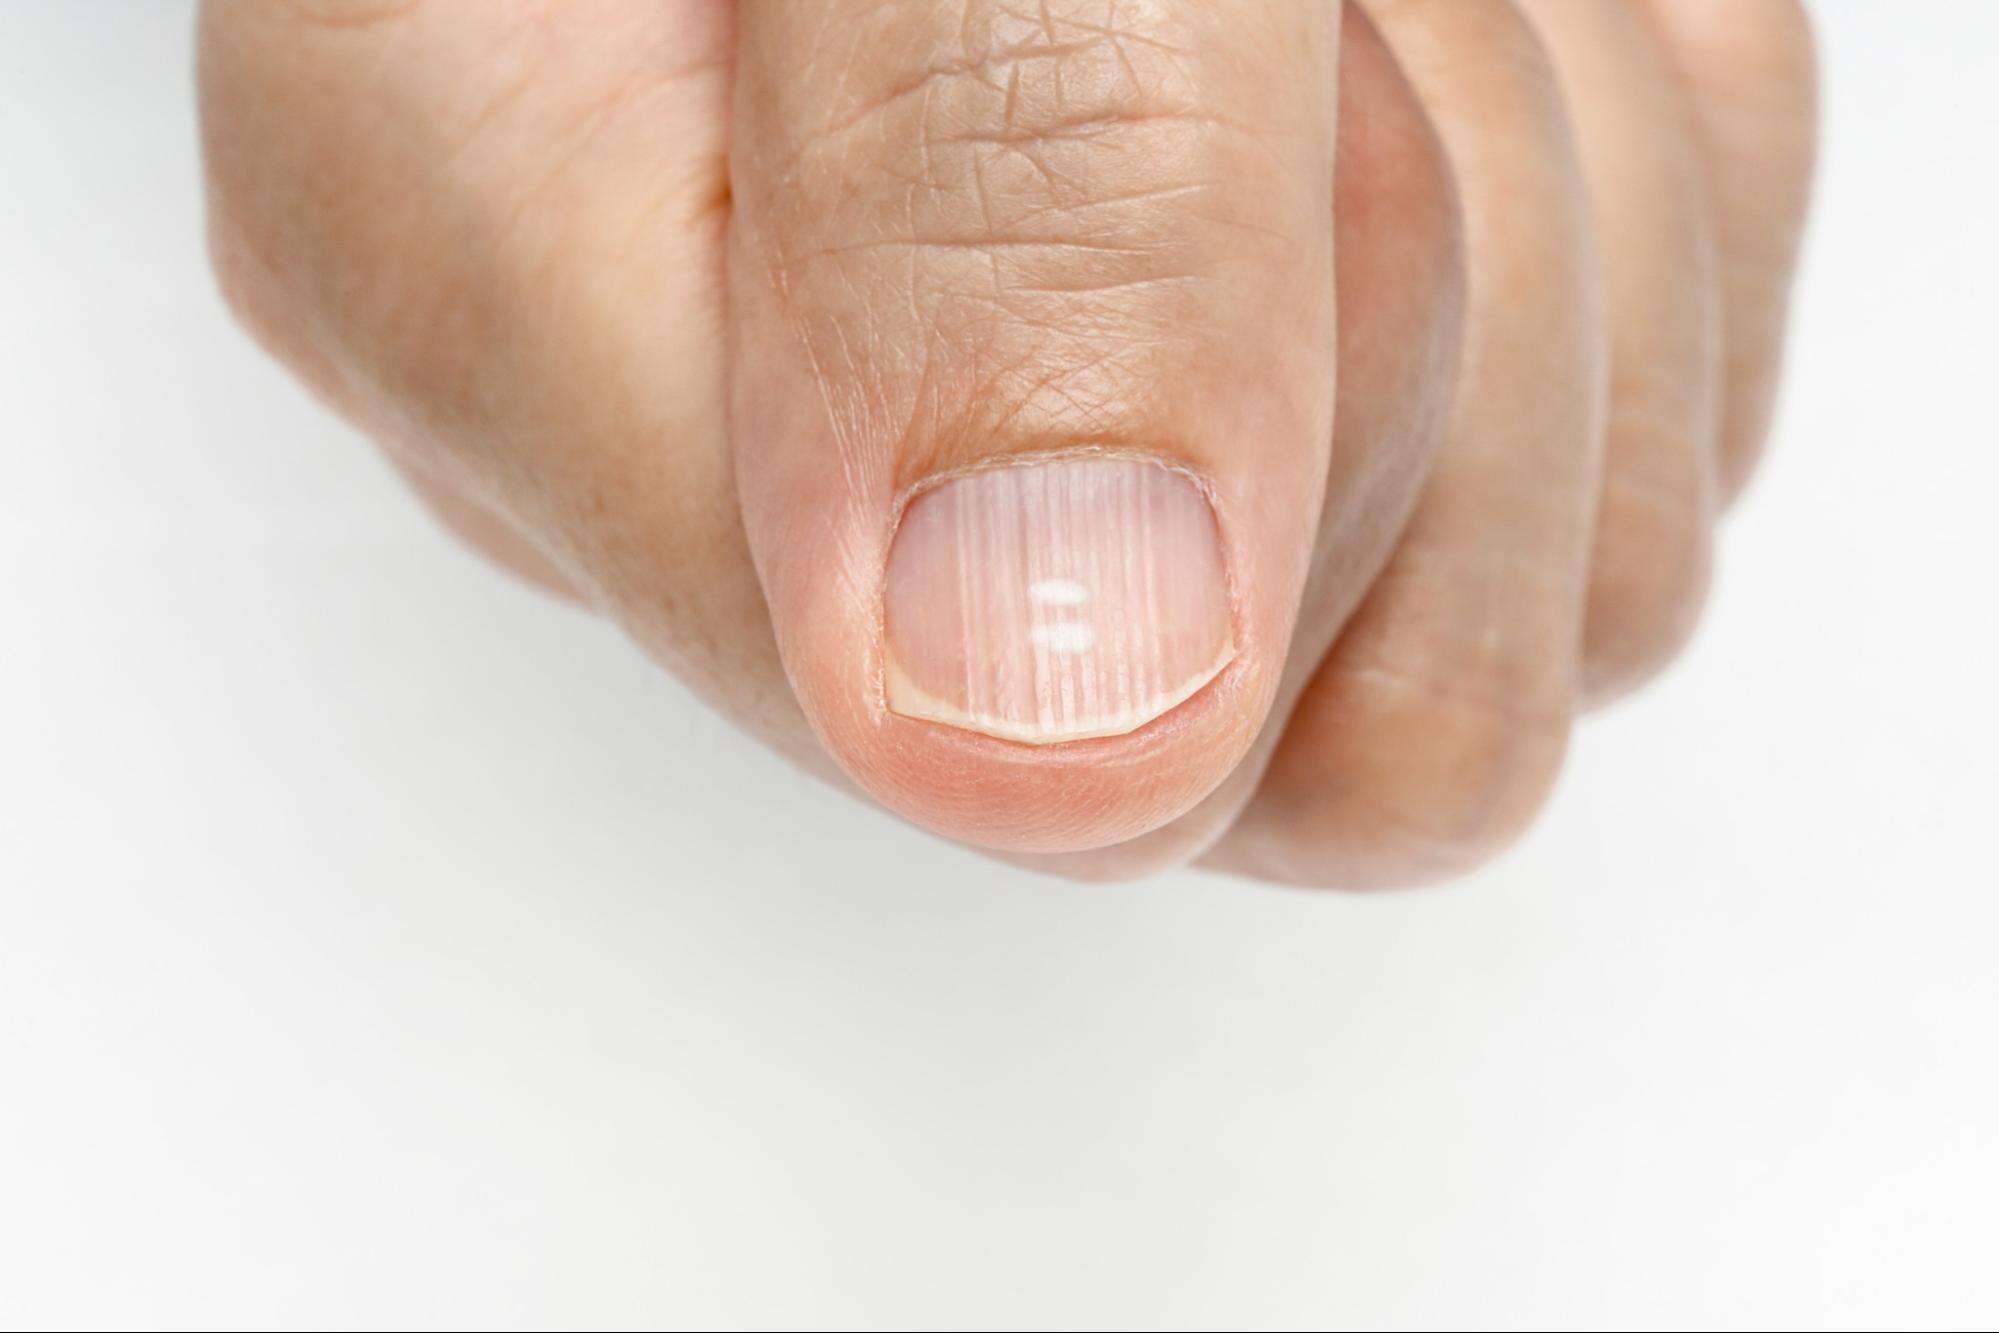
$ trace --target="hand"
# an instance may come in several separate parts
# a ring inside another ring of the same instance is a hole
[[[1190,859],[1281,881],[1354,886],[1438,878],[1479,862],[1524,828],[1552,782],[1573,716],[1656,673],[1687,636],[1702,598],[1715,515],[1749,475],[1768,418],[1812,155],[1814,74],[1803,17],[1788,0],[1374,0],[1362,6],[1252,0],[208,0],[199,37],[214,262],[232,306],[263,342],[375,439],[446,522],[500,563],[609,615],[710,703],[797,761],[949,836],[1076,876],[1126,875]]]

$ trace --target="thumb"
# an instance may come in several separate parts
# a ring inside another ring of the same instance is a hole
[[[791,684],[827,750],[864,788],[906,816],[959,839],[1017,851],[1067,851],[1119,842],[1176,818],[1226,778],[1255,739],[1281,676],[1321,505],[1331,432],[1335,337],[1331,210],[1339,7],[1282,0],[1166,0],[1135,7],[1080,0],[1023,13],[984,0],[881,5],[864,0],[746,0],[740,12],[733,153],[731,436],[745,525]]]

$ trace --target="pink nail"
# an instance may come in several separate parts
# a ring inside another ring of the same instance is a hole
[[[1228,597],[1215,514],[1203,492],[1183,472],[1122,456],[1032,460],[974,471],[921,492],[906,508],[888,562],[885,596],[888,705],[897,713],[1026,743],[1041,744],[1128,733],[1179,705],[1215,677],[1235,654]]]

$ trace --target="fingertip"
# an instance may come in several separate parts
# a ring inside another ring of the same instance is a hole
[[[860,786],[909,820],[964,842],[1017,853],[1076,853],[1126,842],[1174,820],[1206,796],[1241,761],[1268,710],[1284,649],[1257,598],[1238,598],[1220,518],[1187,475],[1153,460],[1087,455],[1000,463],[937,483],[904,504],[844,507],[845,519],[804,520],[771,533],[759,560],[793,686],[827,749]]]
[[[971,843],[1018,853],[1084,851],[1133,839],[1178,817],[1215,789],[1246,754],[1270,707],[1293,627],[1324,493],[1336,377],[1332,210],[1337,41],[1330,10],[1253,0],[1145,7],[1112,23],[1091,11],[830,2],[749,6],[739,56],[731,251],[731,431],[746,527],[792,684],[827,749],[862,787],[911,820]],[[825,54],[826,20],[835,19],[880,58],[843,62]]]

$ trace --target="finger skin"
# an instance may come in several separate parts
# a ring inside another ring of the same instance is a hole
[[[417,455],[510,530],[533,532],[530,549],[727,712],[810,765],[819,753],[785,684],[730,492],[730,462],[719,427],[721,273],[715,263],[728,193],[719,148],[724,117],[698,108],[726,104],[726,70],[676,61],[689,47],[673,43],[629,67],[674,75],[658,86],[609,64],[564,78],[466,42],[397,25],[426,14],[514,16],[536,6],[289,5],[352,52],[338,56],[294,30],[258,50],[251,31],[288,6],[213,1],[205,19],[203,80],[219,269],[244,320],[338,405],[403,457]],[[726,5],[565,5],[550,50],[588,48],[612,10],[646,18],[602,45],[649,54],[648,29],[688,15],[726,13]],[[537,75],[499,98],[471,97],[463,108],[414,105],[440,91],[479,89],[478,76],[532,67]],[[540,175],[525,163],[560,163],[552,187],[524,200],[495,179]],[[635,87],[646,116],[603,116]],[[1341,439],[1354,436],[1343,398]]]
[[[202,76],[217,265],[234,308],[273,350],[374,435],[451,528],[526,578],[566,586],[623,622],[646,647],[722,711],[810,768],[823,758],[784,682],[735,513],[708,376],[718,376],[719,276],[700,256],[727,179],[699,170],[722,118],[724,82],[691,78],[646,96],[647,114],[599,128],[617,146],[572,161],[557,195],[578,234],[604,241],[534,251],[465,242],[523,219],[508,186],[574,144],[541,128],[571,124],[601,91],[632,82],[614,70],[546,60],[515,107],[495,100],[519,69],[506,9],[430,6],[453,23],[416,28],[407,5],[334,15],[212,0],[203,15]],[[1315,556],[1312,602],[1351,605],[1398,527],[1430,450],[1417,424],[1439,395],[1410,389],[1454,336],[1459,300],[1454,209],[1433,140],[1391,68],[1385,86],[1404,100],[1344,131],[1341,240],[1354,246],[1339,278],[1342,300],[1376,336],[1342,340],[1353,389],[1342,397],[1327,530],[1347,533]],[[1180,846],[1121,847],[1082,866],[1039,867],[1125,878],[1205,846],[1242,801],[1239,795],[1182,820]],[[653,68],[699,70],[727,45],[691,21],[710,7],[692,5]],[[648,242],[661,261],[633,264],[621,223],[632,194],[662,206]],[[442,165],[482,155],[482,133],[505,136],[505,150],[484,155],[501,172],[441,174]],[[1377,99],[1385,77],[1359,44],[1356,97]],[[606,28],[609,11],[571,4],[560,12],[590,30]],[[643,33],[621,31],[613,46],[643,55]],[[580,45],[551,31],[545,55]],[[517,495],[495,504],[495,471]],[[549,296],[589,291],[588,306]],[[483,311],[467,295],[506,297]],[[661,180],[621,164],[654,163]]]
[[[1575,695],[1582,610],[1598,476],[1606,372],[1586,185],[1554,75],[1531,29],[1505,6],[1409,0],[1372,7],[1442,137],[1462,200],[1470,318],[1444,448],[1390,562],[1306,691],[1254,803],[1208,863],[1284,883],[1359,888],[1413,884],[1464,872],[1518,836],[1546,796],[1564,751]]]
[[[1443,146],[1403,72],[1365,11],[1350,3],[1343,18],[1338,141],[1333,220],[1337,269],[1339,391],[1328,480],[1313,559],[1279,696],[1252,750],[1220,786],[1185,816],[1140,838],[1089,853],[1011,858],[1034,868],[1092,880],[1125,878],[1197,858],[1224,837],[1252,798],[1325,654],[1377,577],[1402,532],[1442,442],[1456,377],[1464,310],[1464,260],[1458,199]]]
[[[257,339],[434,493],[523,535],[559,578],[713,706],[808,770],[838,780],[802,719],[782,672],[733,496],[723,414],[723,274],[731,7],[698,0],[377,4],[364,0],[207,0],[200,13],[198,75],[211,256],[226,300]]]
[[[731,427],[744,520],[790,681],[824,746],[868,792],[918,823],[980,846],[1064,852],[1123,842],[1178,817],[1225,779],[1253,743],[1279,683],[1324,487],[1335,371],[1331,214],[1338,11],[1269,0],[1132,4],[1070,0],[1021,14],[997,3],[882,6],[850,0],[767,0],[742,6],[733,148]],[[884,585],[901,521],[936,480],[1026,457],[1072,463],[1095,456],[1156,461],[1197,486],[1209,505],[1226,574],[1231,655],[1217,676],[1178,706],[1124,733],[1040,745],[911,716],[888,705],[897,684],[884,643]]]
[[[1738,497],[1754,470],[1768,435],[1780,376],[1791,285],[1811,192],[1817,122],[1815,52],[1805,8],[1795,0],[1649,0],[1654,26],[1686,90],[1710,184],[1722,281],[1725,354],[1723,396],[1717,442],[1720,499],[1725,505]]]
[[[1587,703],[1597,707],[1635,690],[1665,666],[1691,635],[1709,584],[1717,487],[1714,443],[1720,408],[1721,354],[1720,280],[1707,182],[1685,98],[1640,6],[1584,0],[1520,0],[1556,66],[1590,183],[1596,237],[1607,297],[1611,392],[1584,643],[1583,690]]]

